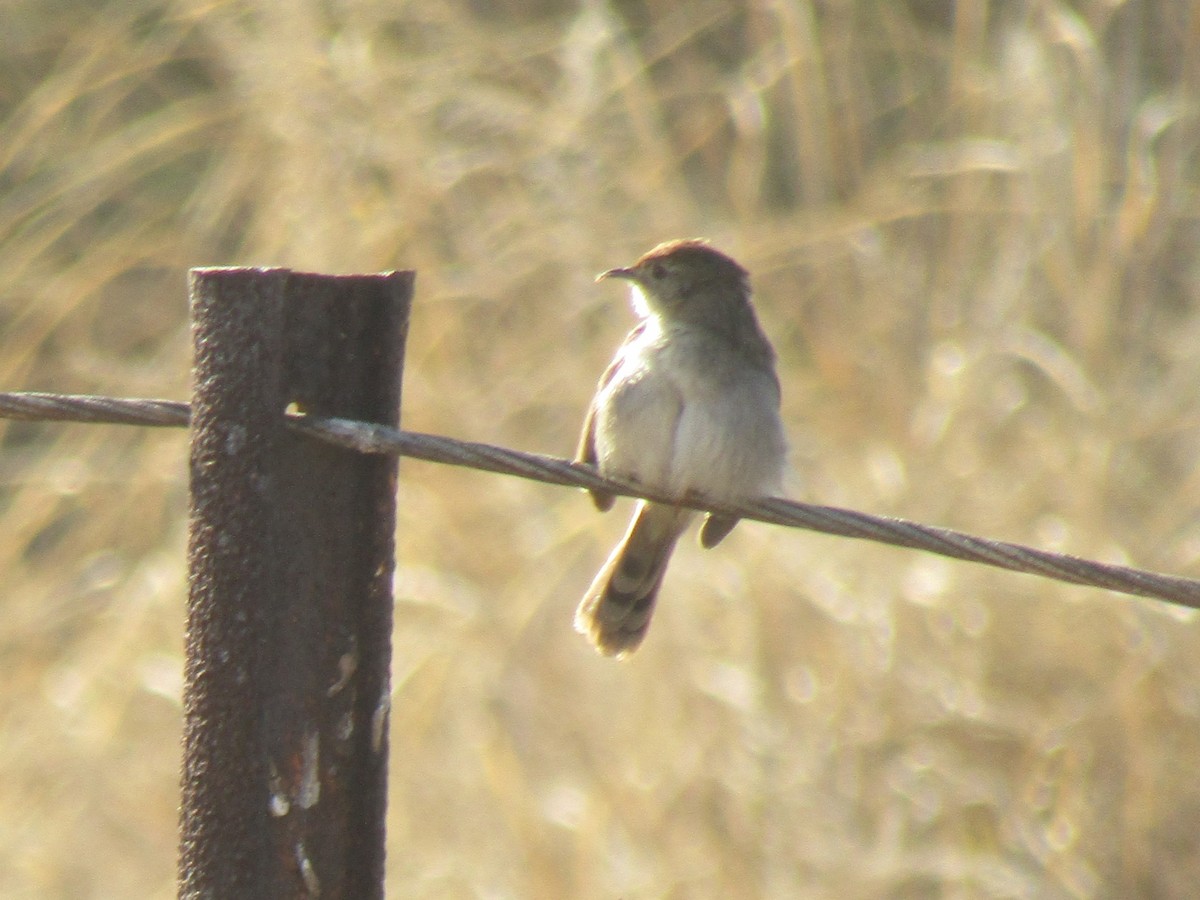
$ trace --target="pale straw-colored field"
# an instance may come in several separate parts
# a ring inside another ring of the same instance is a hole
[[[1200,12],[1192,2],[698,2],[248,2],[7,0],[0,22],[0,387],[186,398],[189,360],[184,273],[193,264],[278,264],[319,271],[418,270],[402,419],[411,428],[568,456],[597,376],[632,320],[620,289],[591,279],[666,238],[706,235],[752,270],[762,318],[778,349],[798,496],[1175,573],[1200,573]],[[408,461],[401,466],[388,896],[446,898],[1156,898],[1192,896],[1200,879],[1200,623],[1163,605],[855,542],[745,523],[716,551],[680,546],[647,644],[625,663],[598,658],[570,626],[575,603],[624,526],[629,504],[601,517],[582,493]],[[171,897],[174,889],[186,511],[186,436],[179,431],[6,424],[0,435],[0,895],[13,898]]]

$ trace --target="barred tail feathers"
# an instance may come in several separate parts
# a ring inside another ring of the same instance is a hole
[[[693,515],[692,511],[640,501],[628,531],[599,572],[582,600],[575,617],[576,630],[586,635],[601,654],[619,657],[630,653],[640,645],[648,629],[658,593],[674,546]]]

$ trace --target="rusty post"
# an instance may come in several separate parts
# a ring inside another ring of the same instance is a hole
[[[357,454],[290,433],[284,426],[284,409],[398,425],[402,364],[413,278],[408,272],[366,276],[321,276],[274,269],[197,269],[190,278],[195,360],[191,431],[191,509],[179,894],[186,898],[382,898],[396,469],[395,458]]]

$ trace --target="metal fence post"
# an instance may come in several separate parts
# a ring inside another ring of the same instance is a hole
[[[304,412],[398,425],[401,376],[413,277],[409,271],[369,276],[321,276],[276,269],[196,269],[190,276],[195,361],[191,429],[191,507],[179,894],[185,898],[383,897],[383,886],[396,459],[339,450],[285,430],[284,411],[291,403]]]

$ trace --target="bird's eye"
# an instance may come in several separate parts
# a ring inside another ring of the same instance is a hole
[[[657,261],[651,264],[650,271],[651,276],[655,279],[662,279],[667,274],[667,267],[661,262]]]

